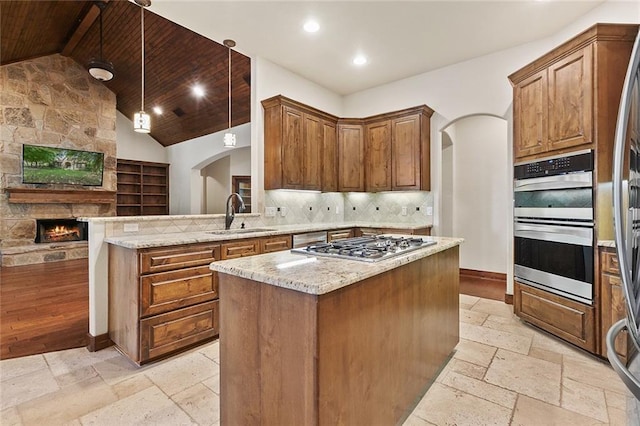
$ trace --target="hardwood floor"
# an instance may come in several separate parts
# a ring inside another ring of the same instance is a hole
[[[74,260],[22,266],[0,268],[0,360],[59,350],[85,346],[88,329],[88,259]]]
[[[88,329],[88,259],[75,260],[6,268],[0,268],[0,360],[66,349],[86,346]],[[485,298],[504,301],[505,285],[504,281],[460,273],[460,293]]]

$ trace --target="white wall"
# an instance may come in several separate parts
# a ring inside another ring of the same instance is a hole
[[[251,175],[251,148],[249,147],[237,149],[232,152],[230,163],[230,176],[240,175],[241,176],[247,176]]]
[[[230,149],[223,147],[223,137],[226,130],[197,138],[167,147],[169,163],[171,164],[170,171],[170,214],[174,215],[189,214],[202,214],[203,202],[204,182],[200,170],[220,158],[229,155]],[[233,127],[232,131],[236,134],[237,142],[235,150],[250,146],[251,142],[251,123]]]
[[[510,195],[509,191],[510,187],[506,177],[511,167],[507,150],[507,124],[505,120],[490,116],[472,116],[460,120],[450,126],[454,129],[453,136],[453,235],[464,238],[464,242],[460,248],[460,268],[493,272],[506,273],[509,265],[508,250],[508,240],[509,230],[512,226],[505,208],[509,203]]]
[[[211,164],[202,170],[202,174],[205,179],[205,200],[206,210],[204,213],[210,214],[217,213],[225,213],[225,202],[226,198],[230,193],[231,183],[230,170],[231,156],[226,156]]]
[[[167,149],[148,134],[137,133],[133,129],[133,124],[128,118],[117,110],[116,119],[116,131],[117,153],[117,158],[124,159],[164,163],[168,163],[168,158]]]

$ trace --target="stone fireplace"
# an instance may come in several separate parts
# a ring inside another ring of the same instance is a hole
[[[115,216],[116,164],[116,95],[100,82],[92,78],[85,69],[70,58],[57,54],[0,66],[0,264],[5,267],[88,257],[88,244],[86,240],[62,242],[63,236],[53,236],[55,244],[35,244],[39,227],[37,219],[65,219],[83,217]],[[56,184],[22,184],[22,144],[28,144],[100,152],[104,153],[103,183],[101,187],[91,187]]]

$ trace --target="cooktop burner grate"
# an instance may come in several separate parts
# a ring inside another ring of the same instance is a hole
[[[327,243],[314,244],[301,248],[292,249],[291,252],[304,254],[355,260],[370,262],[375,262],[404,254],[411,251],[431,245],[436,244],[436,242],[427,238],[383,235],[369,237],[358,237]]]

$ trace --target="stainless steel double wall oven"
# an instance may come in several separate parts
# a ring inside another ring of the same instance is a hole
[[[589,305],[593,305],[594,263],[594,215],[593,152],[589,150],[541,159],[530,162],[514,164],[514,278],[520,282]]]

